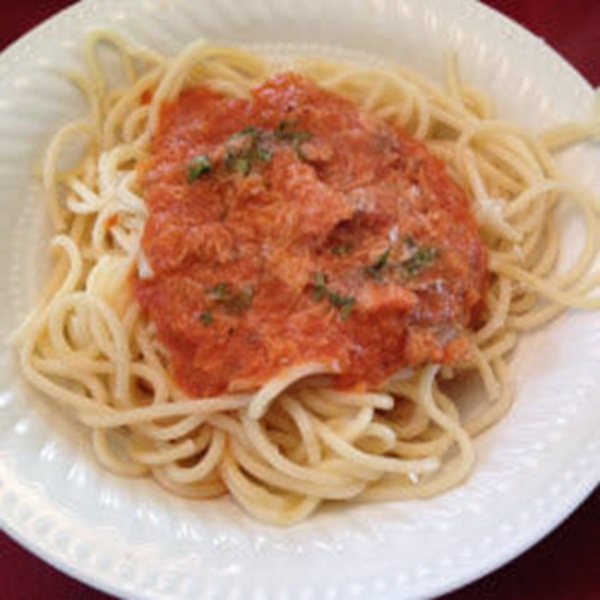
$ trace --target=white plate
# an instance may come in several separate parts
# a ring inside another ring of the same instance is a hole
[[[479,577],[524,551],[566,517],[600,480],[600,320],[597,314],[570,312],[549,327],[523,340],[511,363],[517,397],[515,408],[501,424],[477,441],[479,463],[475,474],[460,488],[431,500],[323,510],[305,523],[289,529],[271,529],[249,519],[228,500],[193,502],[172,498],[150,482],[118,479],[96,467],[84,432],[22,385],[7,338],[37,295],[46,258],[47,226],[31,171],[48,137],[59,125],[85,110],[75,91],[57,72],[80,65],[80,48],[87,31],[103,25],[112,26],[160,50],[172,52],[197,36],[287,50],[353,56],[362,60],[395,59],[438,78],[447,48],[457,49],[465,78],[492,91],[502,114],[534,128],[569,118],[585,117],[591,109],[592,89],[574,70],[533,35],[472,0],[101,0],[80,3],[35,30],[9,49],[0,60],[0,304],[1,360],[0,383],[0,511],[3,527],[27,547],[62,570],[119,596],[147,598],[384,598],[435,596]],[[599,149],[590,145],[565,154],[562,163],[571,176],[600,192]]]

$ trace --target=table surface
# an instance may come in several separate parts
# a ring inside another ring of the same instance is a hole
[[[566,521],[548,537],[524,554],[499,570],[468,586],[444,597],[445,600],[505,599],[592,600],[600,598],[600,490],[598,490]],[[486,0],[488,4],[516,20],[544,39],[564,56],[595,86],[600,86],[600,1],[594,0]],[[109,599],[107,595],[93,590],[57,571],[20,547],[0,531],[0,581],[1,595],[4,600],[52,598],[56,600],[83,598],[94,600]],[[66,0],[18,0],[3,6],[0,28],[0,50],[37,24],[73,2]]]

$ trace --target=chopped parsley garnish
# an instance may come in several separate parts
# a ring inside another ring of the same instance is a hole
[[[371,265],[366,268],[367,273],[372,277],[379,281],[382,277],[381,270],[387,265],[392,247],[388,247]]]
[[[313,285],[313,299],[316,301],[321,301],[326,297],[332,306],[340,309],[340,315],[342,320],[346,320],[350,314],[356,302],[355,298],[348,296],[343,296],[327,288],[327,277],[323,273],[319,272],[315,274]]]
[[[301,130],[294,130],[296,123],[295,121],[284,120],[278,124],[274,132],[276,138],[282,141],[289,142],[300,159],[304,159],[305,158],[302,152],[302,143],[311,139],[311,135],[310,132]]]
[[[383,269],[388,266],[392,267],[404,276],[412,277],[417,275],[429,266],[439,256],[439,249],[434,247],[418,246],[417,242],[410,236],[406,236],[403,241],[409,251],[409,257],[404,260],[391,262],[390,259],[391,247],[388,247],[372,264],[365,267],[366,274],[379,282],[383,281]]]
[[[212,163],[210,157],[204,153],[191,159],[188,165],[188,183],[191,183],[203,175],[210,173],[212,169]]]
[[[281,121],[273,131],[267,130],[251,125],[229,136],[225,144],[225,155],[223,163],[226,168],[247,177],[258,162],[266,163],[273,159],[273,145],[277,142],[289,143],[300,158],[304,158],[302,153],[301,144],[312,137],[308,131],[300,131],[294,130],[295,121]],[[203,154],[192,159],[188,164],[188,182],[191,183],[203,175],[210,173],[214,169],[209,155]]]
[[[245,311],[251,306],[254,296],[254,288],[249,285],[245,285],[240,288],[234,288],[224,281],[212,287],[207,289],[207,294],[212,298],[215,303],[224,307],[229,314],[239,314]]]
[[[200,315],[199,319],[201,323],[205,326],[209,326],[213,321],[213,316],[211,312],[209,311],[203,311]]]
[[[329,302],[334,306],[341,309],[340,314],[342,320],[346,320],[350,314],[356,302],[355,298],[348,296],[342,296],[334,292],[329,291],[328,296]]]
[[[436,259],[439,254],[439,249],[432,247],[421,247],[414,253],[412,257],[400,263],[399,267],[401,271],[410,276],[414,276],[418,274],[432,263]]]
[[[295,121],[284,120],[279,123],[274,131],[275,137],[281,140],[295,142],[300,142],[307,141],[312,135],[306,131],[296,131],[292,129],[297,125]]]
[[[225,165],[232,170],[245,176],[249,174],[257,161],[267,162],[271,160],[272,156],[272,152],[264,145],[268,141],[269,133],[254,126],[249,126],[230,136],[226,144],[227,152],[225,158]]]

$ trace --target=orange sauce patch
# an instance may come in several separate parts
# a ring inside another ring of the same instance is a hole
[[[445,165],[416,140],[297,74],[283,73],[253,90],[251,99],[230,99],[204,86],[186,91],[174,102],[164,105],[149,157],[139,172],[150,213],[141,244],[155,276],[135,281],[136,298],[158,328],[160,340],[170,349],[175,378],[190,395],[210,396],[234,389],[255,389],[288,366],[319,360],[338,370],[332,384],[344,388],[375,388],[403,367],[435,363],[451,364],[463,361],[468,351],[465,333],[481,309],[487,282],[487,255],[464,193],[447,173]]]

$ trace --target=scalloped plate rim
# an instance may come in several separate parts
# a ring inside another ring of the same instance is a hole
[[[560,497],[560,501],[553,505],[554,510],[552,518],[542,522],[533,535],[528,531],[526,542],[513,541],[513,547],[505,545],[489,556],[485,567],[480,563],[478,568],[472,570],[468,573],[457,573],[455,579],[446,586],[432,591],[438,593],[447,592],[475,579],[483,576],[529,548],[555,528],[593,492],[600,478],[600,472],[595,475],[591,472],[587,479],[579,480],[570,494]],[[56,558],[39,537],[19,532],[17,520],[0,514],[0,521],[6,533],[44,560],[64,572],[106,592],[117,595],[124,591],[125,577],[116,583],[106,581],[98,570],[86,569],[65,559]],[[13,60],[25,45],[43,37],[49,26],[63,19],[66,13],[72,13],[80,10],[80,6],[101,3],[87,0],[77,5],[67,7],[23,36],[4,51],[0,57],[0,65],[4,66],[9,60]],[[514,29],[519,36],[532,35],[529,31],[494,9],[485,5],[479,5],[485,10],[501,18]],[[567,67],[574,74],[591,90],[589,82],[549,46],[540,40],[547,51],[553,54],[555,59],[560,60],[563,68]],[[135,597],[159,597],[141,595]]]

